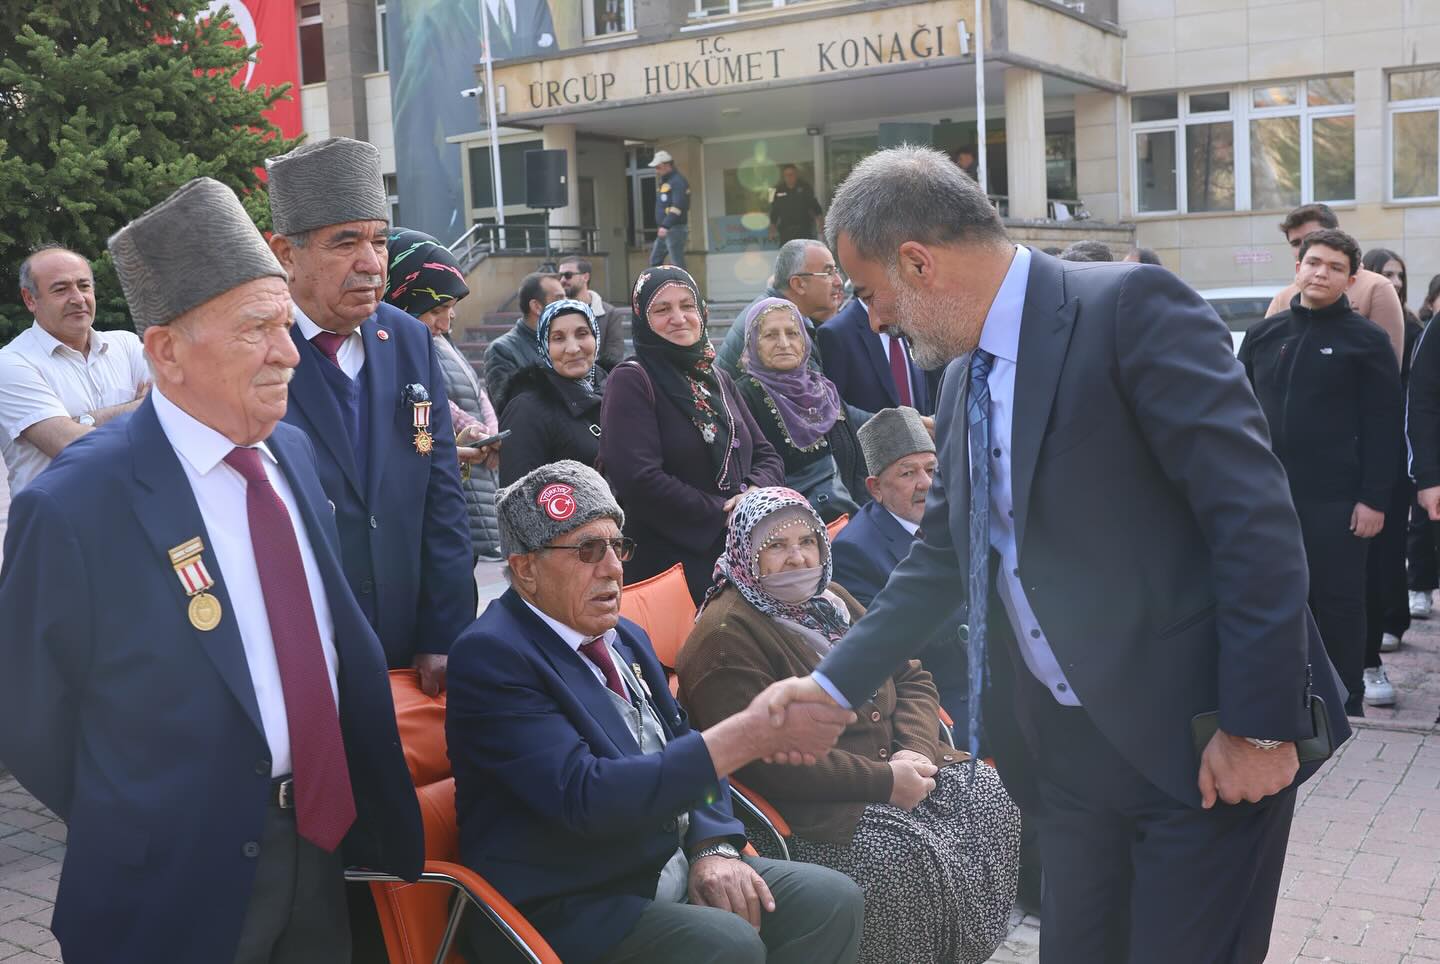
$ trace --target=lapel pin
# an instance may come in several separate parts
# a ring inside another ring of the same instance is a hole
[[[213,630],[221,622],[222,610],[218,599],[207,591],[214,586],[214,581],[208,572],[203,559],[204,543],[198,536],[168,550],[171,563],[189,599],[188,617],[194,627],[203,632]]]
[[[377,330],[377,337],[380,342],[388,341],[389,337],[388,331],[382,328]]]

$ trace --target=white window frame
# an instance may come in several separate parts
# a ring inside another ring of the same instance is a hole
[[[739,8],[740,0],[727,0],[728,4],[727,9],[722,11],[717,11],[713,14],[705,9],[704,4],[705,0],[694,0],[694,8],[690,15],[692,18],[701,19],[713,16],[737,16],[742,12]],[[775,9],[784,8],[787,4],[787,0],[771,0],[771,7]],[[790,0],[791,4],[800,0]],[[756,11],[743,11],[749,13]]]
[[[1250,120],[1284,117],[1298,117],[1300,129],[1301,205],[1315,203],[1314,188],[1314,164],[1313,125],[1315,120],[1332,117],[1355,117],[1354,96],[1349,104],[1310,106],[1308,102],[1308,79],[1267,84],[1251,84],[1243,88],[1245,120],[1244,131],[1244,210],[1252,210],[1251,183]],[[1253,91],[1269,86],[1279,86],[1294,84],[1297,90],[1297,101],[1294,105],[1260,108],[1253,107]],[[1347,198],[1331,198],[1321,199],[1328,204],[1354,204],[1354,196]],[[1237,172],[1237,209],[1240,209],[1239,177]],[[1237,132],[1237,159],[1241,154],[1240,140]],[[1326,77],[1310,78],[1319,81]]]
[[[1308,106],[1307,78],[1216,88],[1145,92],[1131,97],[1173,95],[1177,98],[1177,117],[1168,119],[1130,123],[1130,208],[1135,218],[1163,218],[1189,213],[1186,127],[1192,124],[1204,124],[1229,121],[1232,126],[1234,150],[1235,205],[1233,210],[1196,212],[1217,215],[1254,212],[1252,201],[1250,120],[1289,116],[1299,118],[1301,132],[1301,204],[1314,203],[1313,123],[1317,118],[1355,116],[1355,103]],[[1140,134],[1170,132],[1175,136],[1177,208],[1169,210],[1141,211],[1139,207],[1139,171],[1138,144]],[[1297,91],[1297,104],[1277,107],[1253,108],[1253,89],[1294,84]],[[1225,111],[1191,112],[1189,102],[1191,97],[1223,92],[1230,94],[1230,109]],[[1353,204],[1355,198],[1325,200],[1332,204]],[[1434,98],[1434,109],[1440,109],[1440,98]]]
[[[595,22],[594,9],[595,0],[581,0],[584,37],[588,40],[604,41],[625,37],[635,33],[634,14],[634,0],[616,0],[622,6],[622,30],[609,33],[599,33]]]
[[[385,0],[381,0],[376,4],[375,13],[378,72],[388,72],[388,65],[386,55],[386,18],[387,6]]]
[[[1440,96],[1393,101],[1389,99],[1390,78],[1396,74],[1415,72],[1409,69],[1388,72],[1385,76],[1386,109],[1383,141],[1385,158],[1384,173],[1386,182],[1385,195],[1387,202],[1400,205],[1432,204],[1440,200],[1440,194],[1427,196],[1398,198],[1394,196],[1394,117],[1399,114],[1433,112],[1440,112]],[[1419,66],[1418,70],[1438,70],[1440,65]],[[1440,176],[1436,183],[1440,186]]]
[[[306,86],[304,82],[303,46],[302,37],[303,28],[309,26],[323,26],[323,6],[320,13],[306,17],[300,15],[303,8],[312,5],[321,6],[314,0],[303,0],[295,5],[297,17],[296,24],[297,59],[299,62],[301,86]],[[328,82],[328,70],[326,79]]]

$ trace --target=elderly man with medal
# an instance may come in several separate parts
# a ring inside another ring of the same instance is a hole
[[[52,924],[65,960],[77,964],[149,964],[156,961],[348,962],[351,955],[343,868],[358,864],[415,879],[423,863],[423,828],[399,740],[380,642],[359,608],[341,567],[335,523],[309,438],[281,421],[297,356],[284,273],[230,188],[200,177],[117,233],[108,244],[154,379],[153,389],[136,410],[79,439],[13,501],[0,576],[0,756],[27,790],[67,822],[67,849]]]
[[[476,613],[471,547],[443,373],[425,324],[382,299],[388,266],[387,238],[389,212],[377,149],[369,143],[333,137],[268,160],[270,202],[275,231],[270,245],[288,274],[295,321],[291,334],[299,354],[286,421],[304,430],[313,442],[326,495],[333,505],[345,571],[362,609],[380,637],[390,669],[416,666],[427,693],[442,690],[449,646]]]

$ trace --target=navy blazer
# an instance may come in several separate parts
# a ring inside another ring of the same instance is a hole
[[[844,588],[867,609],[898,565],[908,554],[916,539],[878,501],[871,501],[861,508],[832,542],[833,580]],[[955,723],[957,745],[964,746],[960,739],[968,734],[968,683],[966,651],[957,636],[958,628],[964,621],[966,609],[962,601],[916,654],[933,677],[943,706]]]
[[[428,330],[419,320],[383,302],[376,314],[361,325],[366,360],[360,374],[368,401],[368,449],[364,473],[358,466],[342,411],[319,366],[332,364],[292,326],[291,333],[301,357],[291,383],[286,421],[306,431],[315,446],[324,493],[334,505],[345,574],[364,612],[378,634],[390,668],[409,667],[417,653],[447,653],[455,637],[473,619],[475,598],[472,550],[443,373]],[[424,385],[431,399],[430,428],[435,447],[428,457],[415,449],[412,405],[404,400],[408,384]]]
[[[852,406],[873,413],[899,404],[888,357],[882,349],[880,337],[871,329],[868,313],[858,299],[853,298],[834,316],[816,329],[815,336],[820,349],[825,374],[834,383],[841,398]],[[934,414],[931,386],[927,373],[916,365],[906,346],[914,406],[922,415]]]
[[[1340,687],[1308,608],[1308,575],[1299,527],[1283,469],[1270,449],[1267,425],[1215,311],[1172,273],[1150,265],[1062,262],[1032,251],[1015,378],[1011,476],[1020,572],[1026,595],[1065,674],[1097,729],[1148,780],[1182,804],[1200,805],[1191,717],[1217,710],[1226,733],[1291,741],[1312,735],[1305,699],[1309,684],[1326,702],[1336,743],[1349,736]],[[863,617],[818,668],[856,704],[913,651],[912,640],[928,638],[966,587],[969,517],[966,421],[967,354],[949,365],[936,418],[938,467],[918,540]],[[993,593],[988,603],[986,730],[1012,797],[1032,799],[1033,700],[1050,698],[1021,663],[1004,609]]]
[[[456,642],[448,664],[447,741],[455,779],[462,862],[483,874],[530,919],[563,960],[574,963],[600,958],[627,934],[654,896],[660,872],[678,846],[676,816],[690,812],[687,846],[719,836],[743,846],[744,827],[731,813],[727,781],[717,778],[706,745],[672,697],[664,671],[641,627],[621,618],[615,649],[643,680],[670,742],[661,752],[643,756],[611,697],[582,658],[542,622],[512,588],[490,605]]]
[[[234,956],[253,882],[271,782],[271,762],[224,572],[215,557],[209,527],[235,521],[203,518],[178,458],[147,399],[137,410],[78,440],[13,501],[0,582],[0,756],[27,789],[68,823],[67,849],[52,925],[68,962],[230,962]],[[266,441],[293,489],[324,582],[339,656],[339,711],[358,817],[342,846],[346,862],[416,878],[423,864],[423,834],[414,790],[401,750],[383,655],[340,570],[332,515],[317,477],[314,454],[304,434],[282,423]],[[217,628],[202,633],[187,619],[187,598],[166,551],[198,536],[205,541],[204,559],[223,615]]]

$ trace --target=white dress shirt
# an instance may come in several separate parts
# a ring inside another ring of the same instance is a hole
[[[996,588],[1006,610],[1023,659],[1031,674],[1063,705],[1077,706],[1081,703],[1064,674],[1024,592],[1019,575],[1012,490],[1011,450],[1016,370],[1021,324],[1028,285],[1030,249],[1017,245],[1015,257],[991,305],[982,330],[979,347],[995,356],[988,382],[991,399],[990,542],[1001,558]]]
[[[580,658],[600,683],[608,689],[608,683],[603,672],[596,663],[579,651],[580,646],[590,641],[593,637],[587,636],[547,615],[522,597],[521,601],[565,642]],[[600,637],[604,640],[612,660],[618,667],[622,661],[614,648],[614,643],[618,635],[617,630],[612,628]],[[622,683],[628,691],[633,689],[625,680],[625,674],[620,673]],[[635,699],[637,694],[630,692],[631,700]]]
[[[31,482],[52,460],[20,434],[41,421],[56,417],[73,417],[134,400],[138,386],[151,378],[140,340],[132,332],[92,330],[87,355],[63,344],[36,322],[0,350],[0,446],[7,468],[12,496]]]
[[[900,526],[913,538],[918,532],[920,528],[919,524],[910,521],[887,509],[886,509]]]
[[[168,400],[157,388],[150,393],[160,425],[178,457],[196,499],[219,570],[211,573],[217,584],[224,586],[233,607],[272,763],[272,777],[286,776],[292,772],[288,721],[274,644],[250,535],[246,501],[247,481],[222,460],[236,445]],[[293,491],[266,444],[253,446],[261,453],[261,464],[286,507],[295,530],[328,671],[331,690],[338,704],[337,667],[333,620],[317,561]]]
[[[358,326],[341,344],[337,352],[337,357],[341,370],[352,380],[356,379],[363,368],[365,357],[364,342]],[[297,304],[293,304],[293,317],[296,324],[300,329],[303,338],[308,342],[324,330],[309,318]]]

